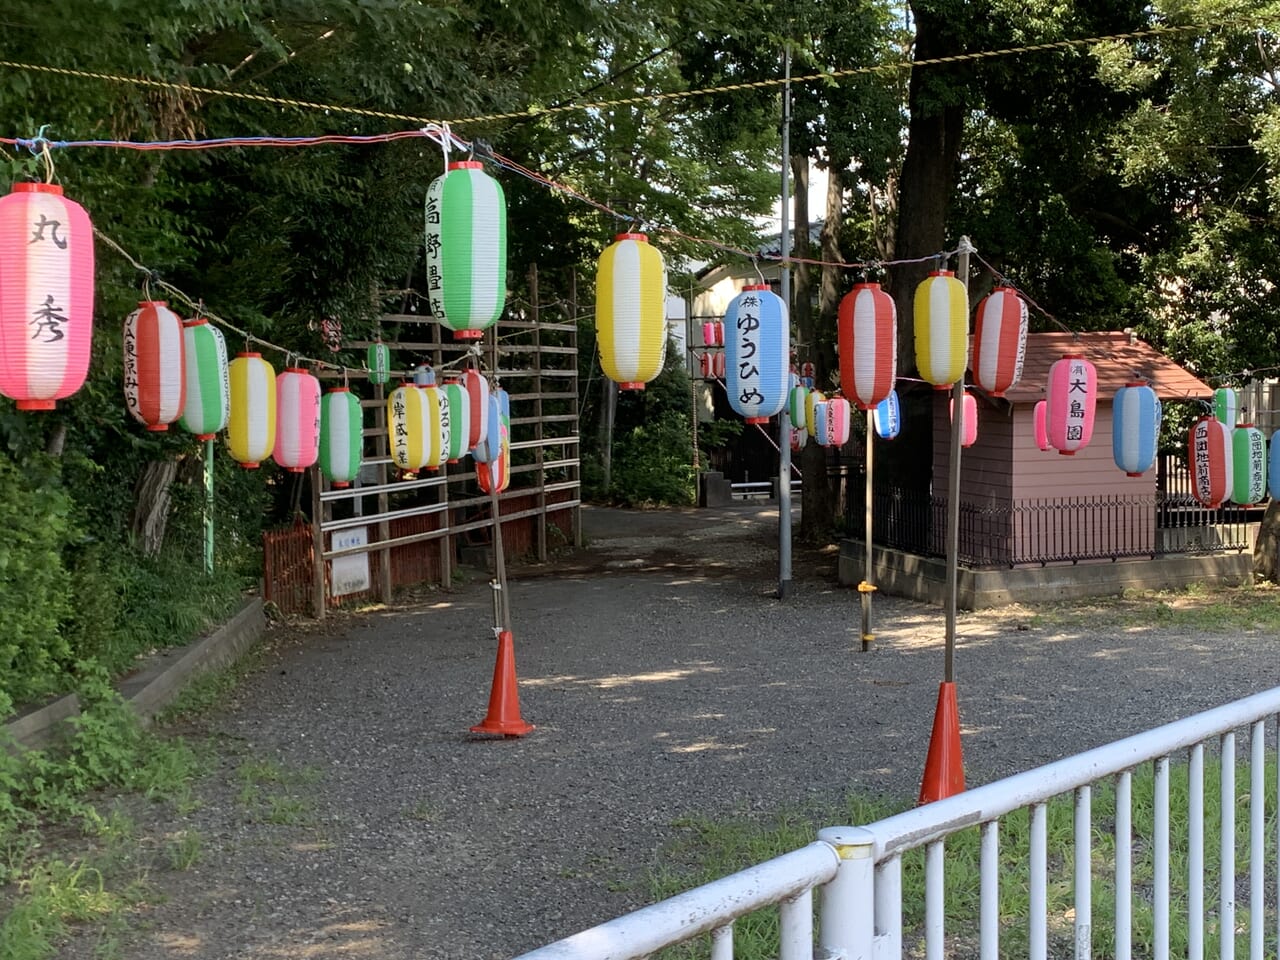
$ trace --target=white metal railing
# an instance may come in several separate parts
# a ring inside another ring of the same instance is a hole
[[[810,845],[523,955],[517,960],[632,960],[710,932],[710,960],[733,960],[733,921],[766,905],[781,904],[780,960],[889,960],[917,954],[920,936],[926,960],[977,955],[986,960],[1001,956],[1000,936],[1012,923],[1000,907],[1002,818],[1018,810],[1029,811],[1025,923],[1026,953],[1034,960],[1071,954],[1078,960],[1094,956],[1094,884],[1099,865],[1094,856],[1093,837],[1114,836],[1114,864],[1107,869],[1114,892],[1114,921],[1108,925],[1115,960],[1133,960],[1135,901],[1151,911],[1150,936],[1138,945],[1137,956],[1168,960],[1172,924],[1176,920],[1186,947],[1178,954],[1202,960],[1208,935],[1218,932],[1220,960],[1234,958],[1236,936],[1247,928],[1249,960],[1280,954],[1280,915],[1276,900],[1280,877],[1267,878],[1280,856],[1280,815],[1268,857],[1266,833],[1266,720],[1280,715],[1279,687],[1238,701],[861,827],[826,827]],[[978,925],[948,951],[945,900],[946,840],[974,827],[979,831]],[[1048,814],[1051,799],[1073,796],[1071,878],[1073,909],[1057,920],[1070,926],[1071,945],[1050,944]],[[1241,727],[1248,729],[1248,923],[1239,927],[1236,912],[1236,736]],[[1187,798],[1184,823],[1185,869],[1171,876],[1170,760],[1187,751]],[[1206,871],[1205,747],[1216,743],[1220,756],[1218,868]],[[904,937],[903,855],[923,847],[923,916]],[[1149,818],[1144,807],[1135,830],[1134,771],[1149,762],[1154,766],[1148,834],[1140,829]],[[1094,787],[1114,777],[1114,816],[1111,824],[1093,822]],[[1150,881],[1134,886],[1135,857],[1149,858]],[[814,945],[812,895],[820,887],[821,922]],[[1216,900],[1206,912],[1206,879],[1216,882]],[[1280,786],[1276,788],[1273,811],[1280,811]]]
[[[730,484],[733,497],[745,500],[757,498],[763,498],[767,499],[772,497],[776,481],[763,481],[734,482]],[[791,483],[792,494],[802,491],[802,481],[794,478]]]

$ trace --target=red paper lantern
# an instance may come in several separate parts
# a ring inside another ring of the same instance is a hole
[[[1198,501],[1212,509],[1218,508],[1231,492],[1233,484],[1233,451],[1231,429],[1210,415],[1198,419],[1191,428],[1189,438],[1189,462],[1193,494]]]
[[[148,301],[142,303],[125,319],[123,334],[123,381],[126,404],[133,417],[152,431],[167,431],[169,424],[179,419],[183,412],[186,396],[185,340],[182,319],[163,302]]]
[[[1095,366],[1081,355],[1065,355],[1051,366],[1046,388],[1046,411],[1048,441],[1060,454],[1071,455],[1088,445],[1091,439],[1096,408],[1097,374]]]
[[[473,449],[486,440],[490,390],[489,382],[480,371],[474,368],[467,368],[463,374],[463,384],[467,392],[469,407],[469,434],[468,449]]]
[[[975,382],[993,396],[1000,397],[1021,379],[1025,354],[1028,320],[1027,305],[1012,288],[999,287],[979,303],[976,316],[972,363]]]
[[[321,415],[320,411],[321,389],[318,379],[304,368],[286,368],[276,379],[277,403],[277,428],[273,456],[278,465],[292,472],[301,472],[315,463],[319,455]]]
[[[1041,451],[1048,451],[1052,449],[1047,432],[1047,404],[1045,400],[1040,400],[1034,406],[1034,427],[1036,444]]]
[[[897,345],[896,307],[892,298],[875,283],[859,283],[841,301],[838,314],[838,334],[841,386],[844,394],[862,410],[872,409],[893,390],[896,373]]]

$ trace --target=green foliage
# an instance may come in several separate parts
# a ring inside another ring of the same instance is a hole
[[[659,415],[657,419],[636,427],[615,443],[612,490],[619,501],[631,505],[671,504],[680,505],[693,503],[694,494],[694,478],[692,466],[692,446],[688,414],[668,410]]]

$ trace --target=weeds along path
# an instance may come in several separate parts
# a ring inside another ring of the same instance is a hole
[[[476,740],[466,730],[484,716],[494,658],[489,589],[482,575],[450,592],[426,591],[391,608],[335,617],[320,628],[281,628],[258,668],[189,730],[212,738],[211,772],[196,788],[200,806],[175,816],[137,802],[131,808],[145,837],[198,836],[198,856],[185,868],[152,876],[157,897],[135,909],[120,954],[132,958],[469,958],[504,958],[649,901],[651,872],[671,865],[682,819],[770,815],[785,808],[815,819],[849,791],[909,799],[917,788],[942,664],[942,617],[937,609],[888,598],[876,599],[878,644],[871,653],[859,653],[857,595],[832,583],[830,554],[797,553],[795,597],[774,600],[776,515],[763,506],[721,512],[632,516],[634,526],[595,527],[586,552],[513,581],[511,598],[522,713],[538,729],[522,740]],[[1189,621],[1174,605],[1151,622],[1139,604],[1036,611],[1017,608],[961,618],[957,673],[969,781],[981,783],[1275,684],[1275,625]],[[94,935],[86,932],[59,955],[94,957]]]

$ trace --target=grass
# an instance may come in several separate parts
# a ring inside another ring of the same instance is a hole
[[[1247,586],[1210,589],[1201,584],[1195,584],[1181,590],[1155,591],[1126,591],[1124,596],[1042,605],[1031,618],[1031,625],[1039,627],[1069,627],[1096,626],[1103,623],[1131,627],[1168,627],[1215,631],[1260,630],[1280,631],[1280,586],[1261,583]]]
[[[238,802],[248,808],[250,819],[275,825],[302,825],[310,822],[314,804],[297,793],[295,787],[316,783],[322,775],[322,771],[314,767],[289,768],[271,759],[251,759],[242,762],[236,773],[241,784],[238,794]]]
[[[664,898],[812,842],[817,826],[840,823],[866,824],[903,810],[904,806],[854,796],[842,807],[810,811],[782,811],[771,819],[687,820],[677,824],[686,834],[666,851],[666,865],[650,877],[653,897]],[[1000,878],[1001,956],[1027,956],[1029,900],[1029,814],[1024,808],[1000,820]],[[1073,799],[1070,795],[1053,799],[1046,808],[1048,843],[1048,920],[1050,956],[1071,954],[1074,912],[1073,863],[1074,852]],[[979,884],[979,833],[976,827],[954,834],[946,843],[945,892],[946,929],[951,956],[964,956],[976,951]],[[1152,956],[1154,856],[1150,835],[1154,806],[1154,777],[1149,763],[1132,777],[1132,823],[1133,955]],[[1113,785],[1106,781],[1092,789],[1093,956],[1103,960],[1115,956],[1114,932],[1115,798]],[[1188,770],[1185,764],[1171,764],[1170,787],[1171,956],[1187,955],[1186,903]],[[1210,757],[1205,758],[1205,955],[1218,955],[1220,932],[1217,927],[1220,812],[1218,785],[1220,766]],[[1247,768],[1238,772],[1235,810],[1237,955],[1247,955],[1247,893],[1249,806]],[[924,850],[912,850],[902,857],[904,953],[911,956],[923,950]],[[774,907],[740,918],[734,925],[735,956],[742,960],[765,960],[778,954],[778,916]],[[708,944],[701,939],[660,953],[661,960],[689,960],[708,956]],[[1276,767],[1272,758],[1266,767],[1266,798],[1275,797]],[[1275,809],[1267,809],[1266,837],[1275,837]],[[1267,930],[1275,928],[1274,907],[1267,906]]]

